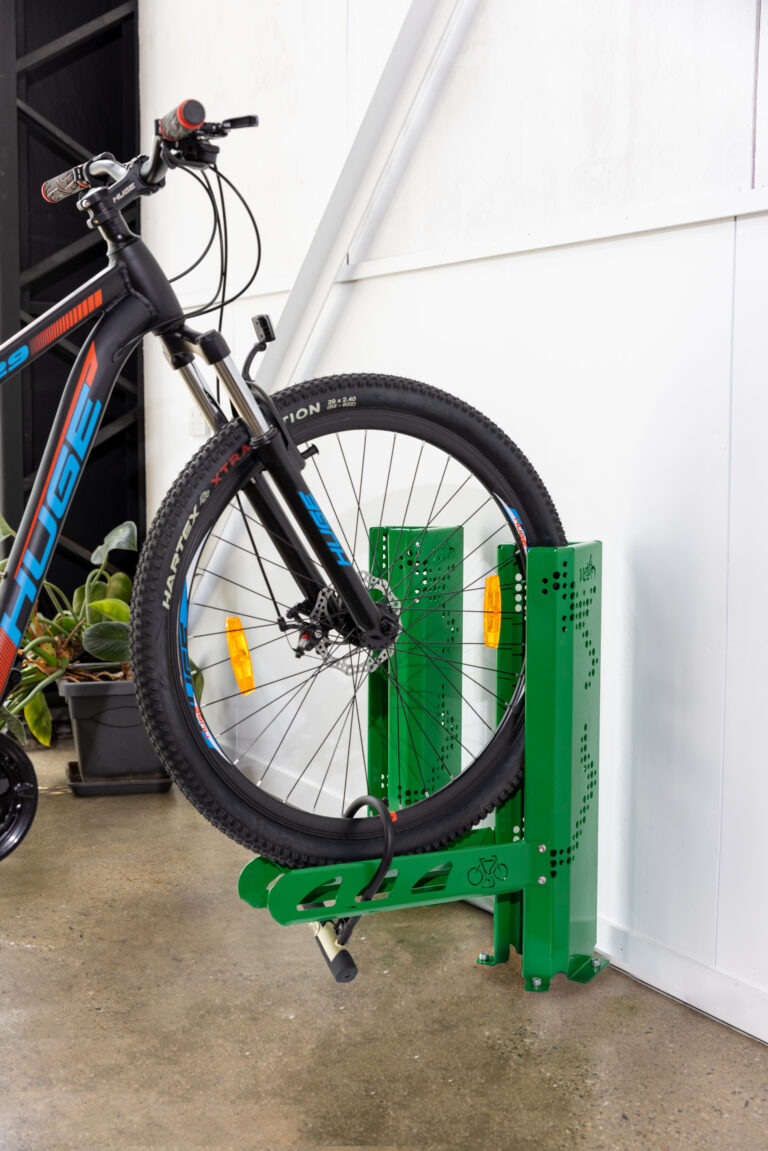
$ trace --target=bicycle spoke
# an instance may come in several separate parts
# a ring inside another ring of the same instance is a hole
[[[248,648],[250,654],[281,641],[288,641],[288,636],[281,633],[277,636],[264,642]],[[215,667],[232,663],[229,655],[204,666],[196,665],[198,671],[205,672]],[[225,635],[228,633],[217,633]],[[193,638],[200,638],[197,635]]]
[[[261,620],[263,625],[272,627],[276,626],[276,620],[259,616],[229,607],[223,607],[194,600],[190,600],[189,607],[201,607],[210,610],[217,611],[221,611],[228,615],[232,616],[237,615],[241,618]]]
[[[396,674],[394,677],[385,671],[386,676],[392,685],[404,712],[409,708],[404,696],[414,694],[399,683]],[[425,728],[418,721],[414,707],[409,707],[417,725],[440,762],[449,780],[453,778],[438,750],[435,746]],[[430,719],[449,735],[453,735],[434,714],[430,714]],[[414,752],[416,756],[422,781],[423,788],[426,792],[426,783],[414,745]],[[397,710],[398,728],[398,746],[400,746],[400,735],[399,720],[400,710],[399,706]],[[413,744],[413,737],[409,727],[409,733]],[[423,713],[426,709],[421,705],[420,709]],[[399,781],[402,787],[402,781],[399,777]],[[461,741],[456,740],[463,747]]]
[[[371,544],[371,551],[374,556],[377,554],[382,528],[385,508],[394,458],[397,437],[393,435],[391,438],[391,448],[381,505],[379,520],[374,541]]]
[[[488,724],[467,698],[452,680],[442,671],[443,677],[452,688],[457,691],[462,700],[489,731],[493,732],[495,728]],[[484,690],[498,702],[504,702],[492,691],[470,677],[465,677]],[[430,652],[425,652],[426,659],[439,671],[441,670],[437,659]],[[414,637],[410,637],[417,646],[421,646],[418,641]],[[457,667],[461,674],[463,671],[463,667],[460,662]],[[453,662],[443,658],[443,662],[451,664]]]
[[[198,569],[199,574],[207,575],[220,580],[237,587],[248,594],[251,594],[264,599],[272,601],[270,596],[236,580],[219,573],[206,568]],[[280,607],[288,610],[291,605],[280,603]]]
[[[288,795],[292,794],[295,789],[304,777],[312,765],[318,755],[338,724],[347,708],[345,707],[335,720],[315,750],[302,771],[294,783]],[[282,740],[271,759],[267,769],[268,770],[272,763],[276,754],[283,742]]]
[[[341,520],[336,509],[335,504],[328,490],[322,473],[317,462],[317,457],[312,457],[312,462],[325,496],[325,503],[327,508],[333,514],[338,533],[340,535],[350,560],[354,563],[354,553]]]

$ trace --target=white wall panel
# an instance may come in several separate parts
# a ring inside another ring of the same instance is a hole
[[[242,189],[256,213],[265,238],[262,290],[284,289],[292,282],[347,152],[347,9],[335,0],[221,0],[213,20],[207,5],[204,14],[204,48],[200,44],[201,22],[191,17],[190,6],[181,6],[174,19],[175,4],[142,3],[140,13],[142,100],[142,140],[151,140],[153,119],[190,95],[202,100],[211,119],[252,112],[260,116],[260,127],[235,133],[222,144],[221,169]],[[173,255],[173,267],[180,271],[204,247],[210,228],[210,210],[202,192],[181,174],[172,172],[167,181],[174,191],[148,200],[144,213],[144,233],[152,243],[162,235],[162,248]],[[205,299],[211,285],[211,271],[196,274],[184,283],[185,300]],[[251,262],[251,250],[233,253],[233,278],[241,282]],[[232,213],[244,249],[251,245],[247,226]]]
[[[735,288],[733,427],[727,681],[721,877],[719,897],[718,966],[730,974],[768,991],[768,918],[764,913],[768,874],[768,858],[765,847],[768,800],[768,746],[765,719],[768,696],[768,614],[765,608],[765,575],[768,570],[768,536],[765,507],[768,484],[768,453],[765,448],[768,425],[768,327],[765,316],[768,297],[768,216],[739,221]]]
[[[490,245],[505,238],[510,250],[525,246],[528,233],[593,232],[605,216],[621,213],[630,232],[634,216],[644,216],[655,205],[750,187],[752,159],[752,114],[755,56],[755,0],[677,0],[673,3],[638,3],[634,0],[558,0],[545,4],[483,0],[442,92],[398,182],[377,232],[362,234],[352,253],[354,262],[465,244]]]

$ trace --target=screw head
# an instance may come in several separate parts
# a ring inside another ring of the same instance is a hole
[[[541,987],[542,983],[541,978],[537,977],[533,977],[531,981],[533,988],[537,988]]]
[[[478,963],[487,963],[490,959],[490,955],[486,952],[480,952],[478,956]]]
[[[599,957],[593,955],[591,962],[593,968],[598,969],[601,965],[601,961]]]
[[[543,885],[547,883],[547,878],[544,876],[539,876],[538,879],[538,884]]]
[[[545,853],[547,849],[545,844],[540,844],[539,843],[538,848],[539,853]]]

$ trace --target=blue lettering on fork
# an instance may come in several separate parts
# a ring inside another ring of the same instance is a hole
[[[313,520],[320,530],[321,534],[326,537],[326,542],[329,549],[335,557],[339,566],[351,566],[335,534],[330,527],[326,518],[309,492],[298,491],[302,501],[309,512]]]

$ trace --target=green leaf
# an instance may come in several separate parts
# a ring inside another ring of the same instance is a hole
[[[32,641],[22,649],[23,653],[25,659],[40,658],[52,667],[57,667],[58,663],[55,646],[51,642],[50,637],[41,637]]]
[[[126,623],[130,620],[130,609],[128,604],[121,599],[111,598],[103,598],[91,607],[89,611],[89,620],[95,624],[105,619],[111,619]]]
[[[7,727],[9,734],[14,738],[24,747],[27,742],[26,734],[23,725],[16,715],[11,712],[3,705],[0,709],[0,726]]]
[[[201,701],[204,687],[204,676],[202,671],[196,666],[192,660],[189,660],[190,671],[195,698],[199,705]]]
[[[82,618],[85,606],[86,585],[84,583],[74,591],[72,599],[73,611],[74,615],[78,619]]]
[[[137,531],[136,524],[132,521],[126,521],[110,531],[100,546],[93,551],[91,558],[91,562],[97,565],[104,564],[111,550],[137,550]]]
[[[107,583],[103,581],[97,580],[91,582],[87,582],[85,586],[85,593],[84,612],[86,620],[88,624],[95,622],[92,613],[92,605],[101,601],[106,598]]]
[[[70,635],[77,625],[77,621],[74,615],[67,613],[62,613],[52,622],[51,627],[53,632],[58,635]]]
[[[114,621],[107,621],[94,624],[86,629],[82,638],[83,646],[88,653],[99,659],[108,662],[125,663],[130,661],[129,634],[129,626],[126,622]]]
[[[72,606],[68,598],[62,590],[50,582],[46,581],[43,586],[49,597],[57,614],[66,611],[71,612]]]
[[[43,695],[38,693],[24,708],[24,717],[33,736],[41,743],[46,746],[50,746],[52,731],[52,721],[50,709]]]
[[[17,533],[14,529],[12,529],[5,518],[0,513],[0,541],[1,541],[9,537],[15,537]]]
[[[12,712],[16,714],[23,709],[25,710],[40,693],[49,685],[57,681],[64,673],[64,669],[62,666],[44,678],[29,691],[16,691],[12,693],[13,701],[11,708]]]
[[[127,604],[130,603],[132,588],[132,582],[129,576],[123,572],[115,572],[109,578],[107,585],[107,598],[115,598],[123,601]]]

